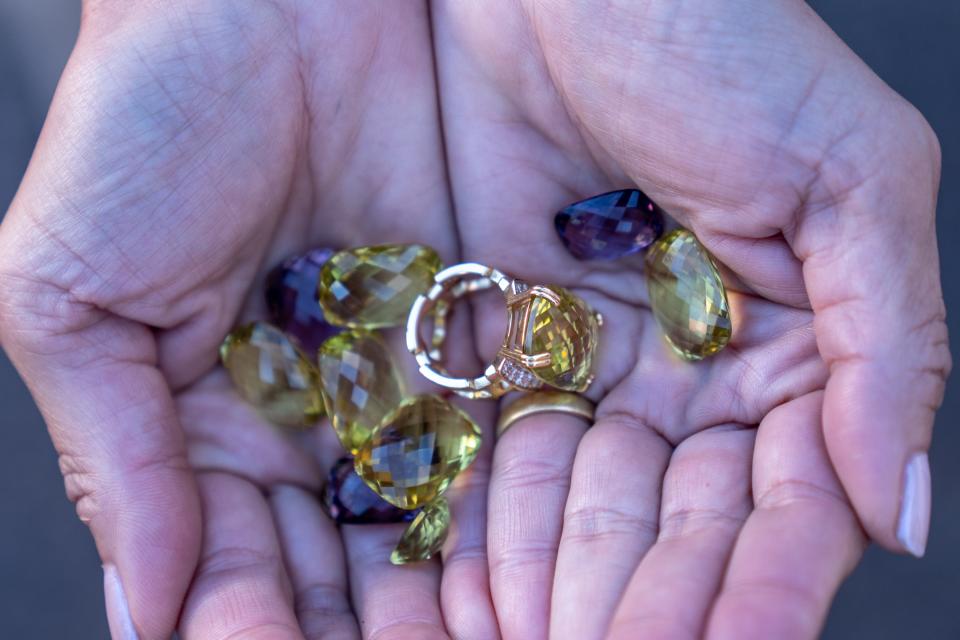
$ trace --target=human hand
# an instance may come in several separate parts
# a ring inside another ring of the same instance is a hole
[[[791,1],[651,2],[495,2],[434,5],[434,29],[450,176],[465,256],[530,280],[571,286],[605,315],[597,380],[589,394],[599,401],[595,426],[550,414],[522,420],[502,438],[491,458],[487,540],[451,544],[444,553],[444,610],[497,616],[504,638],[579,638],[620,637],[808,638],[817,635],[837,586],[859,559],[867,537],[891,550],[923,554],[929,510],[929,478],[925,454],[949,363],[933,221],[940,166],[937,141],[922,117],[867,69],[805,4]],[[733,340],[724,352],[701,363],[683,363],[670,353],[649,313],[638,264],[579,263],[568,256],[554,236],[551,215],[569,201],[635,183],[699,237],[732,273]],[[487,356],[500,342],[492,308],[479,308],[477,322]],[[458,602],[489,568],[493,608]],[[457,523],[484,510],[453,508]]]

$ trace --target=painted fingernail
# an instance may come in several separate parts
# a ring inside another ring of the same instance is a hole
[[[116,566],[106,563],[103,567],[104,575],[104,588],[106,608],[109,627],[113,640],[138,640],[138,635],[135,629],[129,610],[128,604]]]
[[[902,500],[897,530],[897,538],[912,555],[920,558],[924,555],[928,535],[931,506],[931,483],[928,457],[926,453],[917,453],[909,458],[904,471]]]

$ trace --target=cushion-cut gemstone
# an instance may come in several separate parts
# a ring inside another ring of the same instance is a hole
[[[439,396],[423,395],[406,400],[396,409],[386,416],[357,454],[355,462],[358,474],[385,500],[403,509],[413,509],[430,502],[442,493],[456,476],[473,462],[481,445],[481,434],[479,428],[468,415]]]
[[[422,510],[408,526],[390,557],[392,564],[399,565],[428,559],[438,553],[446,539],[450,521],[450,515],[449,504],[445,498],[441,498],[424,506]]]
[[[544,382],[559,389],[582,391],[588,386],[592,375],[592,358],[598,342],[599,328],[595,313],[585,302],[565,289],[557,286],[542,287],[551,292],[552,296],[540,295],[533,298],[522,346],[524,354],[531,356],[543,353],[550,354],[549,364],[531,369]]]
[[[319,349],[318,360],[323,398],[328,416],[344,448],[352,453],[356,453],[387,414],[398,406],[404,398],[403,385],[386,345],[376,334],[361,330],[351,330],[328,339]]]
[[[589,260],[595,259],[611,260],[640,251],[654,242],[663,233],[663,211],[641,191],[634,189],[627,189],[602,194],[571,204],[555,215],[555,226],[561,239],[571,254],[580,259]]]
[[[709,254],[690,231],[678,228],[654,244],[645,256],[646,276],[652,310],[668,342],[682,358],[696,360],[719,352],[730,339],[732,326],[725,288],[717,268]]]
[[[339,330],[326,321],[317,299],[321,268],[334,253],[333,249],[319,248],[290,258],[275,267],[267,276],[265,286],[265,297],[270,320],[273,324],[298,340],[306,353],[312,358],[323,341],[335,334]]]
[[[273,423],[290,426],[312,426],[324,412],[317,370],[299,348],[279,329],[263,322],[255,322],[239,328],[228,335],[221,346],[221,360],[239,394],[258,409],[261,414]]]
[[[319,301],[328,321],[341,326],[372,328],[398,326],[404,323],[415,298],[429,289],[433,283],[433,277],[442,267],[439,257],[430,247],[415,245],[383,245],[357,248],[336,253],[327,261],[320,274]]]
[[[348,456],[340,459],[331,469],[322,496],[322,505],[329,516],[339,524],[369,524],[402,522],[411,520],[417,515],[416,511],[403,510],[391,505],[376,494],[355,472],[353,458]]]

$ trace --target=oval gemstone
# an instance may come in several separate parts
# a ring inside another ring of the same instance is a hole
[[[265,284],[265,298],[270,320],[276,326],[294,338],[312,359],[322,342],[340,330],[326,321],[318,301],[318,284],[322,267],[335,252],[330,248],[319,248],[289,258],[277,266],[268,274]]]
[[[333,255],[320,272],[319,301],[328,321],[341,326],[375,328],[399,326],[405,323],[409,310],[417,296],[427,291],[433,285],[433,277],[443,267],[435,250],[425,246],[396,244],[365,247],[341,251]]]
[[[689,360],[698,360],[718,352],[727,344],[731,336],[732,326],[726,291],[718,270],[710,255],[690,230],[678,229],[671,232],[652,246],[645,258],[646,277],[652,310],[669,344],[682,357]]]
[[[562,241],[571,254],[582,260],[613,260],[645,249],[662,234],[664,223],[662,210],[640,190],[627,189],[602,194],[571,204],[555,215],[555,227]]]
[[[592,359],[599,340],[599,326],[596,314],[585,302],[565,289],[557,286],[538,287],[545,292],[532,298],[530,312],[522,344],[524,354],[530,356],[547,353],[550,357],[547,365],[531,368],[537,377],[547,384],[560,389],[582,392],[588,386],[592,376]]]
[[[357,454],[355,461],[357,472],[371,488],[387,501],[403,509],[412,509],[425,505],[439,496],[456,476],[473,462],[481,445],[481,430],[470,417],[441,397],[433,395],[422,395],[408,399],[386,416]]]
[[[323,407],[317,370],[300,349],[278,328],[263,322],[255,322],[236,329],[228,335],[221,346],[221,360],[239,394],[272,423],[289,426],[311,426],[322,416]]]
[[[336,522],[342,524],[370,524],[403,522],[411,520],[417,515],[416,511],[403,510],[391,505],[375,493],[355,472],[353,457],[342,457],[331,469],[322,496],[322,505],[329,516]]]
[[[324,404],[332,425],[345,449],[355,454],[370,437],[373,430],[391,410],[395,409],[404,398],[403,384],[386,345],[376,334],[361,330],[352,330],[337,335],[325,341],[317,353]]]
[[[449,504],[445,498],[441,498],[424,506],[422,510],[407,527],[390,558],[392,564],[399,565],[428,559],[438,553],[446,539],[450,522],[450,515]]]

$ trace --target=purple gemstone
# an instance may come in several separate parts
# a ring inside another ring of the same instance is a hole
[[[325,263],[335,253],[333,249],[320,248],[289,258],[272,270],[266,278],[265,297],[271,323],[295,338],[313,359],[321,343],[340,330],[326,322],[318,302],[317,291],[320,271]]]
[[[355,471],[353,458],[348,456],[341,459],[331,468],[327,482],[323,490],[322,501],[325,510],[334,521],[341,524],[372,524],[406,522],[412,520],[419,510],[404,510],[394,506],[384,500],[365,484]]]
[[[582,260],[612,260],[643,250],[655,241],[663,231],[663,211],[641,191],[634,189],[627,189],[602,194],[571,204],[556,214],[555,223],[558,234],[571,254]]]

